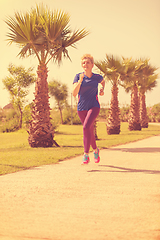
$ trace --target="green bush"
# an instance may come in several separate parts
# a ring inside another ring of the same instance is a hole
[[[53,108],[53,110],[52,108],[50,112],[51,118],[51,123],[53,127],[54,131],[58,131],[57,130],[61,122],[59,111],[57,109]]]
[[[27,105],[26,105],[23,112],[23,117],[22,121],[23,123],[23,127],[27,129],[29,128],[29,123],[32,117],[31,118],[32,110],[32,103]]]
[[[149,122],[160,122],[160,103],[153,105],[153,107],[148,107],[147,110],[148,115],[149,119]]]
[[[13,132],[19,129],[19,117],[14,109],[11,109],[3,111],[3,117],[1,122],[0,131],[1,132]]]
[[[63,120],[64,124],[72,124],[77,125],[81,124],[81,122],[77,113],[77,107],[73,107],[72,110],[70,106],[69,106],[63,110]]]
[[[108,108],[105,108],[101,107],[100,110],[98,117],[98,119],[106,119],[108,114]]]
[[[79,117],[77,113],[77,107],[73,107],[71,110],[71,105],[70,107],[68,104],[66,108],[62,110],[63,124],[67,125],[65,124],[71,125],[73,123],[74,125],[78,125],[81,124]],[[51,111],[51,116],[52,120],[51,121],[53,126],[57,127],[61,124],[60,111],[55,108],[54,107]]]
[[[129,110],[130,109],[129,105],[127,105],[120,108],[120,118],[121,122],[128,122],[128,118]]]
[[[3,111],[1,107],[0,109],[0,123],[2,121],[3,117]]]

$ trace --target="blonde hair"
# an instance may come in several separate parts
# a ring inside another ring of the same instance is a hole
[[[85,59],[89,59],[93,65],[94,63],[94,58],[89,54],[85,54],[81,57],[81,61],[83,61]]]

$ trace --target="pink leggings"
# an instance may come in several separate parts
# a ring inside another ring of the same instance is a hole
[[[93,125],[95,120],[99,113],[100,109],[101,108],[95,107],[94,107],[91,109],[82,111],[78,111],[78,114],[81,121],[83,125],[83,135],[84,151],[85,153],[89,153],[90,145],[91,145],[93,149],[96,149],[97,147],[94,132],[94,127]]]

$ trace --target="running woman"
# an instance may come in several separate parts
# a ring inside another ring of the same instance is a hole
[[[77,74],[76,75],[73,82],[73,94],[74,98],[78,93],[78,105],[77,107],[78,115],[83,125],[83,134],[84,152],[83,161],[82,159],[82,164],[88,164],[90,160],[89,159],[89,153],[90,147],[91,145],[94,151],[94,159],[95,163],[99,163],[100,159],[99,154],[99,150],[97,147],[94,132],[94,122],[98,115],[100,110],[100,105],[98,99],[98,85],[100,82],[102,86],[99,94],[103,97],[104,93],[105,82],[102,76],[98,74],[92,73],[92,69],[94,65],[94,61],[93,57],[89,54],[86,54],[82,56],[81,60],[81,64],[84,71],[84,72]]]

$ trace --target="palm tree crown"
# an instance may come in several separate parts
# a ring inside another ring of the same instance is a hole
[[[37,6],[35,9],[31,9],[31,13],[24,13],[24,14],[16,12],[14,17],[8,17],[6,21],[5,21],[9,27],[10,32],[7,34],[8,40],[10,44],[14,42],[20,45],[21,50],[19,53],[19,57],[27,57],[31,55],[36,55],[40,63],[48,63],[52,59],[60,63],[62,59],[62,55],[69,58],[67,47],[71,46],[75,48],[76,47],[75,43],[89,34],[89,32],[84,29],[72,32],[69,25],[70,17],[68,13],[61,11],[55,10],[54,12],[50,11],[46,6],[46,8],[42,5]]]
[[[143,70],[142,68],[143,75],[139,80],[138,85],[139,93],[140,91],[143,95],[144,94],[148,91],[150,91],[155,87],[157,86],[157,82],[158,74],[157,74],[154,72],[158,69],[157,68],[152,66],[149,64],[149,60],[147,58],[146,60],[142,60],[142,61],[144,65]]]

